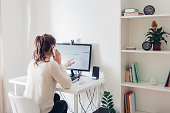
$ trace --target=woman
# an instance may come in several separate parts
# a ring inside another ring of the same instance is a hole
[[[60,51],[55,51],[56,53],[56,57],[54,57],[53,50],[55,46],[56,42],[55,38],[51,35],[47,34],[45,34],[41,36],[37,36],[35,40],[35,50],[33,54],[33,59],[30,63],[28,67],[27,74],[27,84],[24,92],[24,96],[30,98],[32,98],[40,107],[40,112],[43,113],[67,113],[67,103],[64,101],[60,100],[58,93],[54,95],[55,90],[56,86],[56,83],[60,83],[63,88],[68,89],[71,87],[72,82],[66,71],[65,67],[61,64],[61,56],[59,52]],[[74,63],[70,62],[73,60],[69,60],[66,65],[70,66]],[[53,55],[53,59],[51,58]],[[54,98],[54,103],[53,101]]]

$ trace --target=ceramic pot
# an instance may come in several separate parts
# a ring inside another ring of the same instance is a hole
[[[158,44],[153,43],[153,50],[160,51],[161,49],[161,42]]]

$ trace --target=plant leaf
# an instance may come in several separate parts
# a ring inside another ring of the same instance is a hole
[[[114,102],[110,102],[108,105],[108,107],[114,104],[112,103]]]
[[[105,91],[104,93],[104,97],[106,97],[107,98],[110,94],[110,92]]]
[[[113,108],[109,110],[109,113],[115,113],[117,112],[113,109],[115,108]]]
[[[113,107],[113,105],[109,106],[109,109],[112,109]]]
[[[107,101],[107,99],[103,97],[101,98],[105,101]]]
[[[148,36],[145,40],[146,41],[148,41],[153,38],[152,36]]]
[[[105,91],[104,90],[104,94],[107,94],[109,92]]]
[[[165,40],[166,39],[162,37],[159,39],[164,40],[165,43],[167,44],[167,40]]]
[[[165,33],[169,35],[170,35],[170,33]]]
[[[108,108],[104,105],[102,105],[103,108]]]
[[[160,33],[161,36],[165,34],[169,34],[167,33],[163,31],[163,32]]]
[[[110,99],[109,98],[108,103],[112,101],[114,99]]]
[[[103,96],[106,98],[109,96],[104,94]]]
[[[151,30],[153,32],[155,32],[153,28],[148,29]]]
[[[106,105],[108,104],[104,101],[100,101],[104,104]]]
[[[112,96],[111,94],[108,98],[108,99],[112,98]]]
[[[147,32],[147,34],[152,35],[154,35],[154,32]]]
[[[160,33],[161,32],[163,28],[162,27],[157,29],[157,33]]]
[[[145,37],[149,36],[153,36],[150,34],[146,34]]]

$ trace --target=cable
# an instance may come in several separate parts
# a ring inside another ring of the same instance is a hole
[[[87,90],[86,93],[89,103],[91,99],[90,100]],[[91,105],[91,110],[93,110],[92,107]]]
[[[94,89],[93,96],[91,96],[91,101],[88,97],[89,101],[89,103],[86,110],[85,109],[82,104],[81,102],[81,98],[79,93],[79,105],[80,103],[82,110],[83,108],[84,113],[87,113],[88,110],[90,105],[93,103],[94,94],[96,89],[96,86]],[[91,95],[91,92],[90,93]]]
[[[78,74],[77,71],[73,71],[77,74],[76,75]]]
[[[86,111],[83,106],[81,102],[81,98],[79,93],[79,105],[80,103],[82,110],[83,108],[84,113],[86,113]]]
[[[95,105],[93,101],[94,98],[95,89],[93,93],[93,97],[91,96],[91,93],[89,89],[89,93],[86,90],[87,97],[90,103],[91,102],[92,105],[91,105],[91,110],[94,111],[94,108],[97,109],[97,107]],[[89,93],[90,93],[90,97],[89,97]],[[93,106],[92,106],[93,105]]]
[[[95,107],[96,110],[97,108],[94,103],[95,102],[92,102],[94,107]],[[91,97],[91,93],[90,91],[90,95]],[[93,93],[93,97],[94,99],[94,95]]]
[[[93,98],[90,98],[87,91],[86,90],[86,94],[90,104],[91,101],[93,104],[92,99]],[[94,111],[93,108],[92,104],[91,106],[91,110]],[[88,108],[87,109],[88,111]]]
[[[96,88],[95,86],[93,93],[93,97],[90,90],[89,91],[91,99],[91,101],[93,105],[95,108],[96,110],[97,108],[94,103],[93,101],[94,97],[94,93],[95,93]]]
[[[91,104],[91,109],[90,110],[94,111],[94,109],[92,109],[92,104],[94,108],[97,109],[97,108],[94,103],[93,101],[96,90],[96,88],[95,86],[93,93],[93,95],[89,89],[89,94],[86,90],[87,97],[89,101],[89,103],[86,110],[85,109],[82,104],[81,101],[81,97],[79,93],[78,97],[79,95],[79,105],[80,103],[82,110],[83,108],[84,113],[88,113],[87,112]],[[60,92],[59,92],[63,100],[65,100],[67,102],[69,111],[72,113],[74,113],[72,109],[71,108],[71,107],[66,100],[66,99],[65,95]],[[101,84],[100,91],[102,86]],[[89,96],[90,93],[90,98]]]
[[[93,102],[94,94],[96,87],[94,88],[93,97],[91,97],[91,100],[87,108],[87,111],[89,107]],[[90,90],[89,89],[89,91],[90,91]]]
[[[59,92],[63,100],[65,100],[67,102],[69,111],[72,113],[74,113],[72,109],[71,108],[71,107],[67,101],[65,97],[65,95],[60,92]]]

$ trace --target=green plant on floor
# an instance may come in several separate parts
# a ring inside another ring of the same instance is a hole
[[[114,106],[112,96],[110,93],[111,92],[106,91],[105,90],[102,98],[102,102],[101,100],[102,104],[102,107],[105,108],[109,110],[109,113],[116,113],[115,109],[114,111]]]

